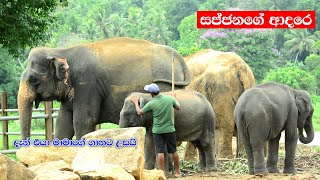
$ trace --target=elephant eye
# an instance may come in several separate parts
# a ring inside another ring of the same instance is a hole
[[[33,76],[30,76],[29,81],[31,84],[36,85],[40,83],[40,81],[38,80],[39,79]]]

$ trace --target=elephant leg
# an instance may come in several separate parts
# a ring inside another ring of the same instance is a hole
[[[197,147],[199,154],[199,170],[200,172],[204,172],[205,171],[206,163],[206,158],[205,154],[204,149],[201,145],[199,141],[198,140],[193,142],[192,141],[193,145],[195,145]]]
[[[63,103],[61,103],[61,107],[56,121],[55,133],[55,137],[59,139],[67,138],[71,140],[74,135],[74,131],[72,117],[72,112],[68,110],[67,109],[65,104]]]
[[[246,155],[247,157],[247,161],[249,174],[253,175],[254,173],[254,161],[252,147],[250,143],[250,141],[248,137],[247,136],[243,136],[243,138],[242,138],[245,148]]]
[[[233,125],[228,124],[222,125],[222,123],[219,132],[219,137],[218,144],[219,142],[218,148],[219,148],[217,153],[218,155],[218,157],[227,158],[233,158],[232,145],[232,140],[233,132],[235,127],[234,123],[231,124]],[[223,121],[220,122],[223,123]],[[233,118],[232,121],[233,122]]]
[[[184,160],[190,162],[195,162],[196,160],[197,150],[195,146],[190,142],[187,142],[186,148],[185,151]]]
[[[216,165],[214,153],[214,145],[211,143],[209,143],[204,149],[206,160],[206,171],[216,171],[217,169],[216,170]]]
[[[273,139],[270,139],[268,142],[268,155],[267,164],[267,168],[270,174],[271,173],[279,173],[279,170],[277,166],[278,159],[279,141],[281,136],[281,132],[278,136]]]
[[[95,131],[95,128],[98,123],[99,118],[100,114],[101,102],[101,97],[97,95],[97,92],[95,91],[95,87],[91,87],[90,84],[88,85],[82,85],[85,87],[79,87],[75,93],[73,103],[73,122],[75,134],[77,139],[79,139],[86,134]]]
[[[250,140],[251,144],[253,153],[254,163],[254,173],[256,174],[260,174],[267,175],[268,173],[268,169],[267,171],[266,164],[264,158],[264,142],[263,142],[259,140],[254,139],[255,137],[251,139]]]
[[[293,128],[285,131],[285,163],[284,170],[283,172],[287,174],[294,174],[297,172],[295,168],[295,158],[297,142],[298,137],[297,133],[296,128]]]
[[[215,151],[215,145],[214,134],[210,132],[208,132],[203,136],[201,136],[200,143],[201,145],[204,149],[206,164],[206,171],[216,171]]]
[[[94,131],[98,121],[98,115],[100,114],[96,113],[92,112],[93,113],[87,112],[88,113],[78,112],[82,110],[78,109],[80,110],[74,111],[73,117],[74,121],[73,122],[76,139],[81,139],[81,137],[89,133]]]
[[[151,130],[147,130],[145,137],[144,155],[145,157],[145,169],[150,170],[154,169],[156,164],[156,154],[154,145],[153,136]]]

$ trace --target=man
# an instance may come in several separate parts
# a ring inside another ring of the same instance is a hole
[[[181,177],[182,175],[179,166],[179,157],[176,148],[176,142],[175,129],[173,124],[172,115],[173,108],[179,110],[180,106],[176,99],[170,96],[159,94],[160,92],[159,87],[154,83],[145,86],[143,89],[150,93],[153,99],[150,101],[141,109],[140,108],[137,97],[132,97],[131,99],[134,103],[138,115],[142,115],[148,112],[153,112],[153,127],[152,129],[154,142],[158,160],[159,168],[165,172],[164,163],[164,155],[167,145],[167,150],[172,156],[174,162],[175,172],[175,177]]]

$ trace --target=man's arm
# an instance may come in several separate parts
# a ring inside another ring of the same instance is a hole
[[[176,105],[173,107],[177,110],[180,110],[180,105]]]
[[[134,96],[132,96],[131,99],[135,105],[135,109],[136,109],[138,115],[143,115],[144,113],[141,109],[138,102],[138,98]]]
[[[173,107],[177,110],[180,110],[180,105],[178,101],[174,98],[174,100],[175,102]]]
[[[180,105],[176,98],[176,93],[172,93],[171,96],[172,96],[174,101],[173,106],[176,110],[180,110]]]

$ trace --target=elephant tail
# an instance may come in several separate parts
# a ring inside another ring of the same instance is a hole
[[[236,156],[237,158],[240,157],[240,143],[242,140],[241,133],[243,137],[246,134],[240,130],[242,129],[243,131],[245,128],[245,124],[243,119],[244,117],[244,112],[243,105],[240,104],[242,104],[241,101],[238,101],[234,110],[234,119],[236,127],[236,135],[237,141],[236,146]]]
[[[236,158],[239,158],[240,156],[240,134],[237,129],[237,125],[236,127],[236,138],[237,142],[236,147],[237,145],[236,150]]]

